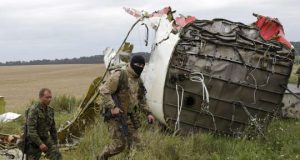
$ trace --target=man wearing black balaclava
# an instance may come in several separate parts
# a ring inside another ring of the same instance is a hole
[[[130,64],[130,66],[138,76],[140,76],[143,70],[145,65],[145,61],[144,57],[143,57],[139,55],[132,57]]]
[[[140,140],[138,136],[138,129],[140,125],[138,114],[139,110],[143,111],[147,116],[149,123],[153,123],[155,119],[149,110],[145,97],[146,91],[142,81],[140,77],[145,65],[145,60],[143,56],[137,55],[132,57],[130,64],[124,69],[116,69],[99,89],[101,102],[99,102],[100,106],[104,109],[104,118],[108,125],[111,133],[112,143],[105,148],[101,155],[97,156],[97,160],[105,160],[114,155],[121,153],[126,147],[126,146],[130,148],[136,145]],[[125,124],[120,130],[120,125],[122,126],[117,118],[121,115],[125,120]]]

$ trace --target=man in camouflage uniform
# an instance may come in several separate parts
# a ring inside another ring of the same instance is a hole
[[[130,65],[127,66],[126,69],[118,69],[107,79],[105,83],[100,86],[100,95],[102,100],[101,104],[107,112],[111,113],[112,117],[116,116],[117,114],[121,114],[125,115],[128,128],[128,135],[126,138],[118,126],[118,122],[113,118],[107,121],[111,133],[112,143],[105,148],[101,155],[97,157],[97,160],[106,160],[110,157],[120,153],[128,146],[128,149],[139,142],[138,133],[137,129],[139,128],[140,124],[138,118],[137,110],[141,109],[143,111],[147,114],[148,122],[152,123],[155,120],[148,108],[145,97],[145,89],[141,80],[140,76],[143,70],[145,63],[144,57],[140,56],[134,56],[131,60]],[[116,104],[116,97],[121,104]]]
[[[54,110],[49,105],[52,99],[52,95],[50,89],[44,88],[39,91],[39,102],[37,105],[33,105],[28,111],[27,124],[28,128],[27,132],[28,140],[26,152],[28,160],[38,160],[41,156],[42,152],[44,152],[47,158],[51,160],[61,160],[62,158],[61,154],[56,146],[58,142],[57,131],[55,127],[54,114]],[[49,135],[50,132],[50,137]]]

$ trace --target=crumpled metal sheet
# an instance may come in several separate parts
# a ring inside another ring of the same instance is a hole
[[[1,114],[0,117],[0,123],[3,123],[12,121],[19,118],[20,116],[21,118],[21,114],[19,114],[11,112],[6,112],[8,113]]]
[[[99,104],[97,104],[95,100],[98,96],[98,88],[100,84],[102,78],[101,77],[97,77],[92,83],[90,86],[88,91],[84,99],[80,105],[77,112],[72,120],[65,123],[65,125],[61,127],[58,131],[58,139],[60,144],[73,144],[75,145],[79,143],[79,138],[84,134],[85,130],[93,125],[95,121],[95,119],[100,117],[100,109]]]
[[[258,17],[257,18],[256,25],[259,29],[260,30],[260,34],[264,39],[265,40],[269,41],[270,40],[274,40],[279,42],[285,45],[290,48],[292,47],[292,45],[285,37],[285,35],[284,30],[282,25],[277,18],[267,17],[260,15],[253,14]]]
[[[178,99],[176,95],[176,85],[180,85],[184,88],[183,107],[180,116],[181,131],[202,130],[211,130],[233,135],[243,133],[246,129],[254,124],[259,133],[263,134],[265,128],[278,110],[280,110],[282,99],[285,90],[282,86],[286,86],[291,72],[294,56],[294,51],[276,41],[266,41],[261,37],[258,29],[254,26],[250,26],[237,22],[233,22],[223,19],[216,19],[212,20],[197,20],[183,28],[180,35],[180,39],[175,48],[169,67],[164,94],[164,114],[169,126],[173,128],[178,117]],[[205,83],[208,89],[210,102],[208,111],[203,112],[202,89],[200,84],[190,80],[191,74],[196,72],[202,73],[205,79]]]

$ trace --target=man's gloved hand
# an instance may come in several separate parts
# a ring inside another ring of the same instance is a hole
[[[41,144],[39,147],[39,148],[42,152],[46,152],[48,149],[48,148],[45,144]]]
[[[116,115],[123,112],[119,107],[114,107],[116,108],[111,109],[111,113],[112,115]]]
[[[148,123],[151,124],[155,122],[155,117],[151,114],[149,114],[147,118],[148,118]]]

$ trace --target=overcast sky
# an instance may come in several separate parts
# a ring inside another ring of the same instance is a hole
[[[287,38],[291,41],[300,41],[300,1],[298,0],[153,0],[149,1],[141,0],[0,0],[0,62],[21,60],[44,59],[67,58],[102,54],[102,50],[109,46],[114,48],[118,47],[135,19],[123,11],[122,7],[130,7],[142,10],[151,11],[157,10],[166,6],[170,6],[177,11],[177,15],[180,13],[184,15],[193,15],[200,19],[225,18],[234,21],[238,21],[249,24],[257,20],[252,16],[252,12],[279,18],[284,26]],[[133,40],[143,40],[144,32],[142,27],[134,31],[136,37],[132,37]],[[143,50],[143,42],[136,44],[135,51]]]

